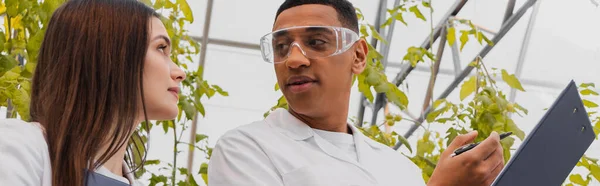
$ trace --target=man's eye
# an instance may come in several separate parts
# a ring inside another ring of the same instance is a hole
[[[326,41],[318,39],[314,39],[310,40],[308,44],[311,46],[318,46],[326,43]]]

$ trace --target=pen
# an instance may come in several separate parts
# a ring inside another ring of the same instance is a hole
[[[475,143],[473,143],[466,145],[465,145],[455,150],[453,154],[452,153],[452,157],[456,156],[474,148],[481,143],[479,142]],[[500,134],[500,140],[501,140],[511,135],[513,133],[511,132],[508,132]]]

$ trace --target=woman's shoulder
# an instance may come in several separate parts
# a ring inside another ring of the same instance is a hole
[[[18,119],[14,119],[0,119],[0,135],[0,139],[8,140],[15,139],[24,140],[20,142],[43,142],[45,145],[45,140],[43,127],[39,123],[35,122],[28,122]],[[0,143],[4,143],[1,140]]]
[[[44,185],[48,182],[49,166],[49,155],[47,146],[42,128],[36,122],[27,122],[17,119],[0,119],[0,165],[0,180],[11,184],[6,185]]]
[[[27,154],[23,154],[29,157],[31,155],[37,155],[36,158],[43,158],[48,154],[47,149],[47,144],[44,135],[44,131],[39,123],[33,122],[27,122],[17,119],[0,119],[0,146],[1,152],[6,153],[29,153]]]

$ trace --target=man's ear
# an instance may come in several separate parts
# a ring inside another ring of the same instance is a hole
[[[357,75],[361,73],[362,73],[366,66],[367,57],[368,51],[368,49],[366,41],[362,38],[357,41],[357,45],[355,48],[355,57],[352,66],[352,73]]]

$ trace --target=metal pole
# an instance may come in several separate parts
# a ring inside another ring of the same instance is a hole
[[[385,12],[387,1],[385,0],[380,0],[379,3],[379,7],[375,22],[376,27],[374,28],[379,32],[380,28],[383,23],[383,21],[385,18]],[[361,95],[358,114],[357,115],[356,126],[360,127],[363,125],[365,110],[365,104],[363,103],[368,102],[368,101],[364,95],[365,94],[361,94]],[[377,48],[378,39],[374,38],[374,36],[371,40],[371,45],[375,48]],[[367,61],[371,63],[373,62],[371,61]]]
[[[384,66],[384,70],[386,66],[387,66],[389,53],[390,48],[393,34],[394,33],[395,23],[398,21],[393,21],[389,26],[387,33],[387,35],[385,35],[385,39],[388,43],[388,45],[382,45],[382,57],[383,55],[382,65]],[[393,8],[394,8],[398,7],[400,4],[400,0],[395,0]],[[393,16],[392,14],[391,17],[393,18],[398,13],[394,12]]]
[[[473,61],[479,57],[484,58],[497,44],[525,13],[537,0],[528,0],[502,27],[496,36],[494,36],[492,40],[495,45],[487,45],[482,49],[477,57],[475,57]],[[462,72],[446,89],[440,96],[438,99],[445,99],[456,87],[463,79],[469,75],[474,66],[467,66]],[[424,113],[409,130],[405,133],[404,137],[407,138],[411,136],[421,124],[424,120],[427,115],[431,112],[431,107],[428,107]],[[399,141],[394,147],[396,150],[402,145]]]
[[[385,40],[389,43],[386,45],[381,44],[381,53],[383,57],[383,58],[381,62],[384,68],[384,73],[387,66],[390,47],[396,21],[393,21],[389,26],[387,33],[385,36]],[[377,93],[375,101],[374,106],[372,110],[373,112],[371,121],[371,125],[376,125],[376,121],[378,116],[379,110],[384,107],[385,104],[386,106],[385,100],[386,98],[384,93]],[[395,0],[393,8],[397,8],[400,4],[400,0]],[[396,11],[391,17],[391,18],[395,17],[396,13]],[[380,10],[381,11],[385,12],[385,8]]]
[[[511,17],[514,11],[515,3],[516,5],[516,0],[509,0],[508,4],[507,2],[507,7],[505,13],[503,21],[503,24]]]
[[[425,40],[422,44],[421,47],[426,49],[430,48],[432,43],[441,35],[441,29],[445,26],[447,21],[449,17],[457,15],[462,8],[466,4],[467,0],[457,0],[456,2],[445,15],[435,28],[433,32],[433,37],[429,36]],[[379,110],[383,107],[384,98],[385,98],[383,93],[378,94],[378,95],[373,108],[372,124],[375,124],[377,118],[377,114]],[[406,77],[414,68],[412,65],[408,67],[401,70],[401,71],[392,82],[398,87]]]
[[[215,45],[219,45],[232,47],[239,48],[255,50],[260,50],[260,45],[258,44],[241,42],[229,40],[219,39],[212,38],[208,38],[208,44]],[[195,41],[203,43],[204,41],[204,37],[196,36],[191,36],[191,38]]]
[[[538,12],[539,12],[539,7],[541,3],[541,1],[537,1],[533,7],[532,13],[530,18],[528,24],[522,44],[522,45],[517,63],[517,66],[515,70],[515,77],[520,78],[522,73],[523,63],[524,65],[526,54],[527,56],[528,46],[529,46],[532,33]],[[516,98],[516,89],[512,88],[511,89],[509,99],[510,102],[514,102]]]
[[[457,0],[456,2],[445,15],[437,25],[434,30],[433,37],[428,36],[421,46],[423,48],[428,49],[431,47],[431,43],[430,39],[433,39],[434,42],[440,35],[441,29],[446,23],[448,19],[452,16],[456,16],[461,9],[463,8],[467,1],[468,0]],[[405,80],[408,75],[414,68],[412,65],[407,68],[401,70],[394,79],[393,82],[396,86],[398,86]]]
[[[212,11],[213,7],[213,0],[207,0],[207,7],[205,17],[205,21],[203,31],[202,44],[200,54],[199,69],[198,67],[200,79],[201,81],[203,78],[204,67],[205,65],[206,53],[208,42]],[[191,146],[195,146],[195,138],[197,130],[198,118],[198,111],[196,111],[193,117],[192,124],[190,132],[190,142]],[[193,169],[193,162],[194,158],[195,148],[190,148],[188,154],[188,161],[187,168],[190,173]]]

